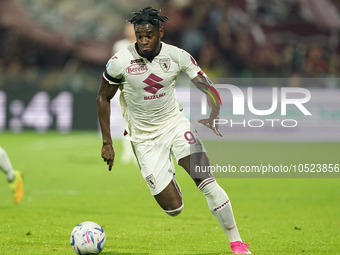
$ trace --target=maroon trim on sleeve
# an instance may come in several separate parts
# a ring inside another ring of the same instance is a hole
[[[104,82],[108,82],[104,77],[104,75],[102,75],[102,81]]]

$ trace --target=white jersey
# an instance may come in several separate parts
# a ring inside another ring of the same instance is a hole
[[[121,90],[120,101],[123,116],[128,124],[127,138],[135,142],[139,142],[152,139],[168,131],[174,127],[180,118],[184,116],[183,107],[178,103],[175,93],[175,86],[178,75],[181,71],[185,72],[190,80],[196,77],[198,73],[203,73],[192,56],[185,51],[174,46],[161,42],[161,48],[159,54],[154,57],[151,62],[145,58],[141,57],[137,51],[137,44],[134,43],[116,53],[108,62],[103,76],[110,84],[119,85]]]

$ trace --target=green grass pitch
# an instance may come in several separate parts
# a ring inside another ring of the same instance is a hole
[[[21,204],[13,205],[12,196],[4,175],[0,172],[0,246],[0,254],[59,254],[63,255],[74,254],[69,243],[70,233],[76,224],[89,220],[99,223],[106,232],[107,240],[103,255],[150,254],[231,254],[227,238],[217,221],[209,211],[204,196],[199,192],[190,178],[183,170],[177,167],[177,179],[181,187],[185,206],[183,212],[175,218],[166,215],[156,203],[149,191],[136,166],[119,164],[120,140],[115,141],[115,147],[118,158],[112,171],[108,171],[100,156],[101,138],[97,132],[75,132],[68,134],[27,132],[19,134],[5,132],[0,134],[0,144],[7,152],[15,169],[21,170],[24,174],[25,188],[25,196]],[[340,178],[218,178],[219,184],[226,190],[232,203],[235,217],[242,238],[253,247],[250,251],[254,254],[340,254],[339,242],[340,238]],[[285,143],[227,142],[224,151],[214,151],[213,143],[205,143],[211,158],[215,155],[226,155],[234,165],[249,165],[262,163],[260,159],[268,159],[271,164],[287,164],[303,162],[340,163],[340,143]]]

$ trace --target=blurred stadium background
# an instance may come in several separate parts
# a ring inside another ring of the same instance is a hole
[[[280,1],[268,0],[145,0],[109,1],[89,0],[79,1],[55,0],[38,1],[28,0],[1,0],[0,6],[0,131],[9,129],[17,133],[26,128],[35,129],[40,132],[56,128],[63,133],[75,129],[98,130],[94,101],[102,72],[108,59],[112,54],[112,47],[115,42],[123,38],[125,21],[130,17],[132,12],[149,5],[162,9],[162,13],[170,17],[170,22],[164,24],[165,30],[164,42],[176,45],[186,50],[195,57],[204,71],[213,79],[228,77],[240,78],[267,77],[281,77],[337,78],[340,72],[339,57],[340,2],[336,0],[284,0]],[[339,80],[336,79],[318,86],[325,88],[339,88]],[[189,81],[179,79],[178,87],[189,87]]]

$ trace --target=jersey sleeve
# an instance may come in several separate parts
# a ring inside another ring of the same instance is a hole
[[[194,78],[199,74],[197,73],[203,73],[201,70],[201,69],[194,58],[187,52],[181,49],[180,48],[178,54],[179,59],[179,63],[181,71],[185,72],[186,74],[190,79],[190,80]]]
[[[107,63],[105,72],[103,74],[103,78],[110,84],[119,85],[122,81],[123,77],[122,72],[122,66],[121,62],[118,58],[117,56],[113,56]]]

